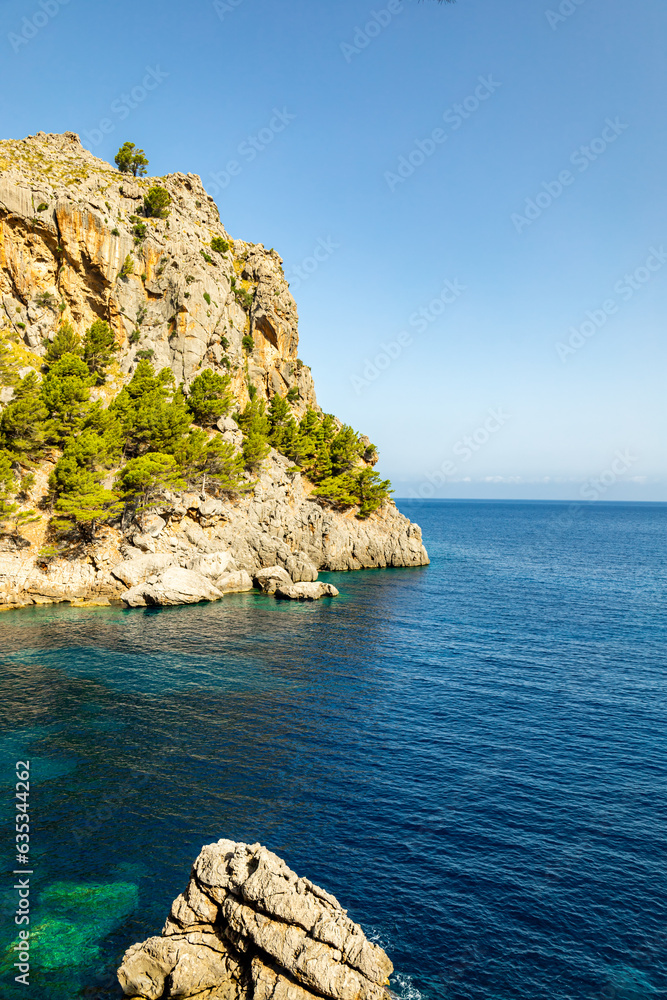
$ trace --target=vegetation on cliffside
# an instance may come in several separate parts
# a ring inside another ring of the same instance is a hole
[[[91,389],[104,384],[117,347],[109,325],[98,319],[80,339],[69,323],[62,323],[52,341],[47,344],[40,377],[34,370],[18,378],[11,345],[4,344],[0,356],[0,381],[15,390],[0,419],[0,523],[12,522],[17,535],[21,525],[38,516],[34,511],[20,511],[15,499],[29,496],[31,471],[43,457],[58,458],[49,477],[49,493],[42,505],[50,519],[49,534],[53,543],[92,539],[100,525],[156,504],[165,493],[194,488],[218,495],[240,493],[253,489],[253,478],[272,447],[287,456],[315,485],[314,498],[337,509],[356,507],[362,519],[378,508],[389,495],[389,481],[384,481],[366,464],[375,460],[375,449],[348,426],[340,427],[334,417],[311,409],[297,422],[288,399],[276,393],[268,410],[254,394],[235,420],[243,435],[242,451],[223,438],[214,425],[234,407],[229,377],[205,368],[187,387],[177,386],[170,368],[155,372],[150,359],[140,359],[131,378],[105,407],[100,400],[91,400]]]
[[[0,530],[11,528],[18,541],[21,527],[37,517],[48,523],[47,542],[54,549],[94,538],[101,524],[122,520],[126,527],[143,508],[159,506],[166,495],[190,489],[217,497],[252,492],[273,447],[306,477],[305,493],[316,502],[366,519],[390,496],[389,484],[373,471],[377,453],[369,441],[318,408],[311,372],[298,357],[298,314],[277,252],[232,239],[221,224],[216,205],[193,174],[144,179],[148,162],[143,150],[128,141],[117,152],[117,171],[84,150],[75,134],[38,134],[20,142],[0,141],[0,234],[4,254],[0,280],[0,388]]]

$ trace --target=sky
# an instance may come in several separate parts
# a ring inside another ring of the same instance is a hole
[[[300,314],[300,357],[312,368],[321,406],[370,436],[380,451],[379,471],[392,479],[397,497],[667,501],[666,340],[667,213],[665,100],[667,8],[661,0],[460,0],[454,5],[425,0],[203,0],[196,2],[105,0],[0,0],[2,138],[71,130],[97,155],[110,161],[127,139],[146,149],[152,176],[177,171],[198,173],[217,202],[223,223],[232,236],[273,247],[280,252]]]

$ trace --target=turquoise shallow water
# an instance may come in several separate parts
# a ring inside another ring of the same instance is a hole
[[[126,946],[158,931],[202,844],[223,836],[267,843],[296,869],[334,892],[373,937],[389,950],[397,968],[394,989],[405,1000],[586,1000],[667,998],[667,764],[665,626],[667,505],[398,502],[422,526],[433,564],[429,568],[326,575],[342,591],[339,599],[310,606],[276,602],[256,594],[230,596],[217,605],[160,610],[38,608],[0,616],[3,850],[1,954],[13,939],[12,789],[14,760],[32,760],[34,954],[30,988],[15,986],[5,957],[0,963],[0,997],[57,1000],[118,998],[114,970]]]

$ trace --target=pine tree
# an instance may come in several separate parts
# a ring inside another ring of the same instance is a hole
[[[41,398],[47,409],[49,417],[47,432],[48,439],[59,443],[81,430],[89,404],[89,389],[93,380],[83,359],[71,353],[66,353],[50,367],[41,387]]]
[[[144,150],[137,148],[133,142],[125,142],[120,148],[115,157],[115,162],[121,173],[131,173],[134,177],[146,175],[149,162],[145,155]]]
[[[130,460],[117,476],[116,485],[124,502],[135,511],[141,511],[153,505],[168,491],[185,489],[186,484],[182,477],[181,472],[173,455],[157,453],[150,453]]]
[[[242,413],[236,419],[244,434],[243,447],[243,455],[246,468],[252,472],[258,471],[262,461],[268,456],[270,449],[268,438],[269,428],[269,420],[265,411],[264,401],[253,398],[247,405]]]
[[[6,451],[0,451],[0,523],[4,524],[13,516],[19,506],[11,501],[14,493],[16,485],[16,476],[13,467],[13,457]]]
[[[51,521],[51,527],[59,532],[68,533],[75,531],[83,541],[90,542],[94,540],[99,526],[103,523],[116,518],[122,513],[123,505],[116,493],[103,487],[95,474],[85,469],[79,469],[78,474],[69,491],[60,495],[57,500],[55,507],[59,516]]]
[[[368,516],[380,507],[392,492],[390,480],[381,480],[378,474],[369,468],[363,468],[356,476],[354,492],[359,504],[359,515],[362,519]]]
[[[29,372],[19,383],[15,391],[13,399],[4,410],[0,419],[0,431],[4,446],[17,455],[29,459],[35,459],[41,450],[45,435],[45,422],[49,413],[40,395],[40,382],[35,372]]]
[[[169,213],[168,208],[172,200],[170,194],[165,188],[158,186],[152,186],[144,197],[144,213],[147,217],[151,217],[161,219],[167,218]]]
[[[218,435],[208,444],[204,469],[209,481],[213,483],[219,492],[238,492],[251,489],[252,485],[248,483],[244,476],[244,457],[230,442],[226,442]]]
[[[270,446],[266,437],[258,430],[250,430],[244,437],[242,450],[245,466],[250,472],[257,472],[259,469],[263,460],[267,457],[270,451]]]
[[[80,357],[83,352],[82,346],[80,338],[69,323],[64,322],[59,328],[53,341],[48,343],[45,358],[45,365],[48,370],[65,354],[70,354]]]
[[[164,369],[156,376],[149,360],[143,359],[139,363],[132,379],[121,391],[109,407],[110,412],[120,421],[124,438],[125,454],[134,457],[153,451],[165,453],[173,452],[190,429],[192,421],[182,391],[174,391],[174,379],[170,369]]]
[[[332,464],[334,475],[339,475],[350,470],[357,464],[361,451],[361,447],[357,435],[349,425],[344,425],[334,438],[330,448]]]
[[[192,413],[197,424],[206,427],[214,425],[220,417],[229,413],[234,398],[229,390],[230,379],[228,375],[223,376],[208,369],[196,376],[190,386],[187,399],[189,408]]]
[[[80,490],[82,472],[95,473],[111,465],[116,456],[111,454],[107,441],[93,430],[85,429],[81,433],[66,440],[62,455],[49,477],[50,494],[54,497]],[[101,477],[95,476],[96,482]]]
[[[272,446],[280,451],[285,437],[287,424],[291,413],[289,404],[285,398],[276,393],[271,400],[268,417],[269,421],[269,439]]]
[[[85,333],[83,347],[83,357],[91,374],[95,379],[96,384],[101,384],[105,382],[105,374],[106,370],[113,360],[114,353],[118,351],[118,346],[115,342],[113,331],[105,320],[96,320]]]

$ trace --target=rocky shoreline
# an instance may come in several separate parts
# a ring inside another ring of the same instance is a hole
[[[192,493],[174,495],[156,512],[124,528],[105,527],[99,540],[71,558],[46,560],[26,549],[0,553],[0,609],[61,602],[106,604],[121,601],[129,607],[194,603],[221,599],[225,594],[259,589],[280,598],[308,600],[334,595],[335,588],[318,581],[318,572],[427,565],[429,560],[421,538],[421,530],[400,513],[391,501],[366,520],[324,508],[310,497],[311,485],[297,472],[290,471],[289,461],[274,450],[265,464],[253,494],[233,500],[212,498]]]

